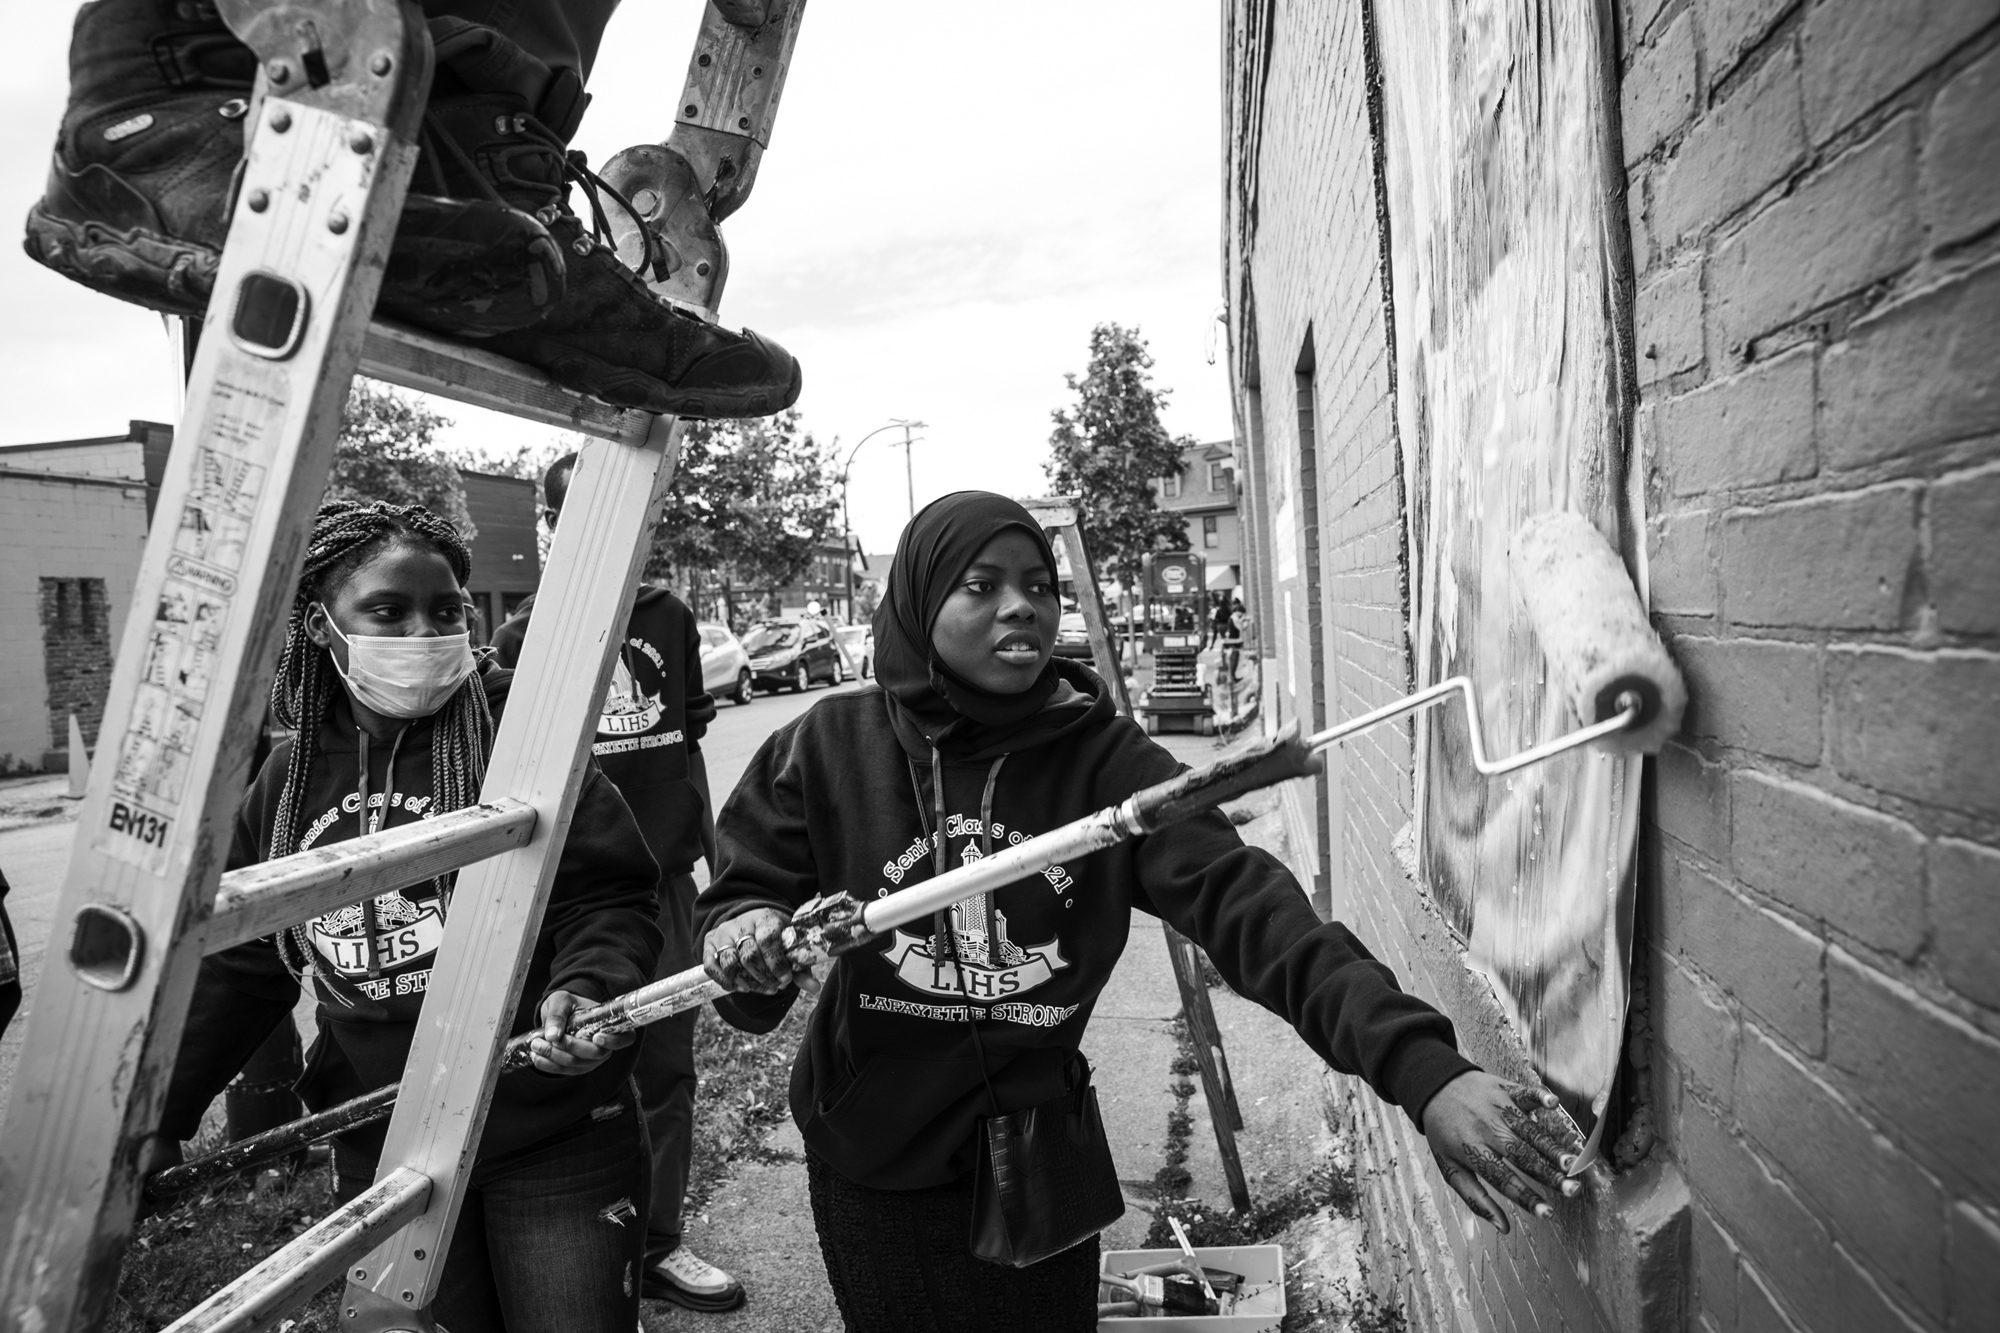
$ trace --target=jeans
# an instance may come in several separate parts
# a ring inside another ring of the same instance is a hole
[[[630,1084],[615,1101],[596,1109],[587,1120],[519,1153],[474,1166],[431,1313],[446,1333],[631,1333],[637,1324],[648,1203],[645,1136]],[[373,1182],[373,1164],[349,1163],[336,1151],[337,1194],[344,1203]]]
[[[581,79],[587,81],[604,33],[618,0],[423,0],[422,9],[427,18],[458,18],[496,29],[553,68],[573,68]]]
[[[646,1258],[656,1262],[680,1244],[682,1230],[682,1208],[691,1169],[694,1103],[697,1084],[693,1042],[699,1012],[698,1008],[644,1027],[634,1077],[651,1148],[651,1204],[646,1227]],[[657,981],[698,963],[698,943],[694,938],[693,905],[697,890],[691,873],[681,872],[661,875],[659,924],[665,939],[654,977]]]

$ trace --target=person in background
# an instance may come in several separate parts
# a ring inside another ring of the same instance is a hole
[[[19,973],[18,946],[3,904],[10,887],[4,873],[0,873],[0,1035],[3,1035],[11,1019],[18,1010],[23,997],[23,991]]]
[[[626,799],[660,868],[658,923],[665,939],[655,980],[697,965],[692,916],[696,892],[693,864],[712,855],[714,828],[700,739],[717,712],[715,702],[703,687],[696,619],[690,608],[666,589],[643,585],[638,589],[593,746],[595,762]],[[698,1257],[682,1241],[682,1208],[691,1166],[694,1098],[697,1086],[693,1043],[698,1011],[693,1009],[644,1028],[635,1078],[651,1144],[652,1184],[641,1294],[699,1312],[727,1311],[742,1305],[746,1293],[737,1278]],[[492,647],[501,665],[511,668],[518,662],[534,606],[531,597],[493,635]],[[555,529],[578,457],[571,453],[551,464],[543,479],[544,520]]]

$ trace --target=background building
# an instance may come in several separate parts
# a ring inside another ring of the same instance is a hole
[[[540,499],[538,483],[530,480],[460,470],[467,511],[477,531],[472,547],[472,574],[468,589],[476,611],[474,641],[482,645],[538,586],[540,568],[537,539],[537,527]]]
[[[0,622],[18,631],[0,639],[0,774],[63,770],[68,763],[68,716],[76,713],[87,745],[94,747],[112,668],[172,438],[171,426],[135,421],[124,436],[0,447]],[[539,575],[536,541],[537,493],[535,482],[462,472],[468,511],[477,527],[470,592],[481,617],[474,636],[478,643],[537,586]]]
[[[731,628],[740,634],[761,619],[792,619],[805,615],[808,605],[817,601],[821,617],[834,624],[849,623],[849,578],[850,552],[841,538],[820,542],[804,570],[786,585],[732,585],[727,599]],[[703,580],[703,591],[689,602],[703,620],[724,621],[724,597],[713,581]],[[854,595],[859,600],[867,578],[858,568],[854,576]]]
[[[1237,505],[1232,442],[1191,445],[1183,451],[1181,475],[1155,479],[1159,507],[1185,516],[1188,549],[1206,557],[1209,589],[1235,588],[1240,580],[1242,540]]]
[[[94,745],[119,636],[129,609],[135,576],[171,439],[171,427],[134,420],[125,436],[0,447],[0,622],[11,631],[0,639],[0,774],[61,770],[67,764],[69,714],[78,716],[87,745]]]
[[[1967,1330],[2000,1327],[2000,1162],[1989,1133],[2000,1096],[2000,777],[2000,540],[2000,23],[1991,7],[1880,0],[1747,3],[1545,0],[1498,13],[1462,0],[1229,0],[1225,12],[1225,269],[1248,574],[1272,726],[1349,717],[1436,678],[1468,642],[1439,634],[1443,610],[1485,591],[1495,638],[1516,637],[1487,477],[1539,448],[1521,496],[1587,513],[1619,544],[1693,695],[1682,736],[1643,771],[1630,902],[1630,1006],[1605,1119],[1607,1163],[1554,1219],[1472,1230],[1409,1120],[1333,1077],[1364,1187],[1373,1279],[1421,1329]],[[1432,726],[1403,726],[1331,751],[1325,776],[1286,793],[1292,857],[1322,909],[1349,921],[1410,986],[1446,1009],[1470,1055],[1508,1075],[1537,1076],[1532,1034],[1478,969],[1437,854],[1438,805],[1454,788]]]

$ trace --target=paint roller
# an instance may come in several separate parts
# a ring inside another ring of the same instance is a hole
[[[1636,704],[1638,714],[1622,729],[1603,737],[1610,748],[1655,754],[1678,730],[1687,699],[1683,678],[1650,625],[1621,561],[1595,527],[1580,514],[1561,510],[1532,517],[1518,530],[1510,547],[1510,567],[1541,648],[1575,715],[1589,723],[1602,722],[1623,712],[1626,700]]]
[[[1320,771],[1319,751],[1376,726],[1458,698],[1466,709],[1473,765],[1487,777],[1516,771],[1585,745],[1654,754],[1678,729],[1687,698],[1681,675],[1652,629],[1622,562],[1594,525],[1578,513],[1537,515],[1522,526],[1510,546],[1510,564],[1534,633],[1563,696],[1583,726],[1504,759],[1488,759],[1476,695],[1469,678],[1455,676],[1306,738],[1291,731],[1132,795],[1116,805],[866,904],[842,891],[801,904],[783,937],[798,972],[865,945],[891,929],[1130,838],[1155,832],[1250,792]],[[157,1174],[147,1182],[148,1197],[161,1201],[388,1115],[398,1091],[393,1084]],[[579,1037],[629,1031],[728,994],[698,966],[579,1013],[572,1030]],[[509,1042],[502,1072],[530,1067],[528,1033]]]

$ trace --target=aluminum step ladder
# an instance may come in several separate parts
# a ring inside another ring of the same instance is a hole
[[[12,1333],[69,1333],[98,1327],[110,1306],[139,1201],[138,1153],[158,1122],[201,956],[450,869],[464,868],[373,1186],[184,1317],[176,1329],[263,1329],[344,1275],[343,1330],[425,1329],[452,1229],[644,556],[677,458],[682,423],[585,399],[526,367],[369,317],[412,170],[432,59],[421,13],[404,0],[221,0],[225,19],[261,60],[243,180],[114,672],[102,734],[0,1138],[0,1328]],[[326,485],[343,403],[355,372],[587,434],[478,805],[425,821],[221,875],[308,534]],[[621,153],[606,171],[687,261],[654,290],[711,318],[728,269],[716,222],[747,198],[773,122],[805,0],[776,0],[762,29],[741,30],[708,6],[667,142]]]
[[[1237,1212],[1248,1212],[1252,1200],[1234,1136],[1245,1128],[1203,973],[1198,945],[1162,920],[1162,926],[1211,1121],[1232,1203]],[[1128,688],[1081,526],[1077,495],[1028,498],[1021,502],[1059,548],[1060,560],[1067,565],[1091,646],[1094,666],[1107,683],[1118,712],[1128,718],[1135,716]]]

